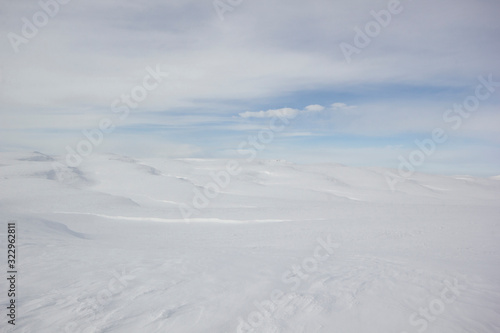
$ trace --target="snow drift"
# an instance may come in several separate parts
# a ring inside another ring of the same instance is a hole
[[[238,161],[239,172],[227,179],[220,176],[229,161],[201,159],[136,159],[115,155],[93,155],[77,167],[66,167],[63,176],[53,168],[54,162],[63,163],[61,158],[40,154],[0,153],[0,217],[3,222],[16,221],[18,252],[18,314],[15,330],[19,332],[374,332],[500,332],[499,244],[500,186],[499,179],[417,174],[400,182],[394,191],[387,185],[386,170],[378,168],[356,168],[335,164],[298,165],[282,161]],[[1,323],[2,331],[12,331],[4,318]],[[2,242],[7,239],[6,227],[0,231]]]

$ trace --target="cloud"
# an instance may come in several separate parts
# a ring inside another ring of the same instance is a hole
[[[282,117],[293,118],[298,115],[314,113],[320,113],[328,109],[326,107],[318,104],[307,105],[303,110],[301,110],[290,108],[273,109],[265,111],[256,111],[258,112],[247,111],[239,114],[240,117],[245,118],[263,118]],[[333,103],[330,107],[331,110],[346,110],[355,109],[357,106],[350,106],[344,103]]]
[[[287,137],[304,137],[313,136],[314,134],[310,132],[286,132],[282,134],[282,136]]]
[[[333,110],[347,110],[356,108],[356,106],[348,106],[347,104],[343,103],[334,103],[330,105]]]
[[[298,115],[300,111],[296,109],[290,108],[283,108],[279,109],[272,109],[267,111],[263,111],[253,112],[249,111],[241,113],[239,113],[240,117],[245,118],[270,118],[274,117],[287,118],[293,118]]]
[[[90,0],[77,9],[71,4],[60,7],[59,13],[15,54],[7,38],[2,39],[3,84],[0,88],[2,100],[0,110],[44,107],[69,109],[85,104],[103,108],[108,106],[114,99],[127,92],[142,78],[144,67],[159,64],[171,74],[170,78],[141,104],[141,108],[159,111],[188,106],[202,110],[212,100],[226,101],[231,99],[245,101],[266,97],[270,100],[285,93],[309,89],[352,90],[367,84],[384,84],[388,82],[423,85],[465,85],[470,78],[495,69],[496,56],[500,50],[498,39],[499,25],[495,15],[499,2],[442,1],[430,4],[423,2],[405,3],[403,16],[395,17],[389,26],[347,67],[338,46],[342,42],[352,42],[355,35],[353,28],[368,22],[370,11],[386,8],[386,1],[335,2],[320,0],[313,7],[302,1],[280,1],[272,3],[257,0],[226,13],[225,21],[221,21],[210,2],[146,0],[140,4],[123,5],[117,0],[100,1]],[[0,17],[5,24],[0,27],[0,33],[4,36],[10,32],[21,34],[22,17],[31,17],[40,7],[35,2],[28,6],[12,3]]]
[[[238,144],[238,134],[245,135],[259,128],[259,120],[278,116],[299,118],[287,127],[287,133],[311,133],[311,136],[284,137],[284,141],[330,140],[329,144],[342,145],[342,140],[327,139],[328,135],[346,137],[362,137],[367,145],[377,137],[425,135],[436,126],[442,126],[443,111],[469,96],[478,76],[492,74],[495,81],[500,81],[500,68],[496,65],[500,47],[500,22],[497,17],[500,5],[497,1],[443,0],[438,2],[402,1],[403,13],[393,17],[389,25],[347,64],[339,46],[342,42],[354,44],[356,26],[362,29],[373,19],[371,13],[387,8],[387,0],[332,1],[316,0],[313,6],[301,0],[253,1],[244,3],[225,13],[225,20],[221,21],[211,1],[181,0],[146,0],[134,4],[117,0],[89,0],[76,7],[72,2],[60,7],[58,13],[15,53],[7,38],[0,39],[0,134],[9,136],[0,145],[45,151],[43,146],[65,153],[64,147],[81,139],[81,130],[96,128],[99,119],[118,116],[111,107],[112,102],[142,83],[147,67],[159,67],[170,75],[130,112],[129,116],[106,141],[123,140],[123,150],[139,137],[126,134],[135,130],[159,125],[166,136],[148,141],[152,151],[165,149],[162,144],[190,144],[201,149],[200,155],[219,148],[223,141],[230,147]],[[483,141],[485,146],[498,144],[497,123],[500,101],[496,92],[463,126],[454,136]],[[23,17],[30,19],[42,7],[36,2],[13,2],[0,13],[0,34],[22,33]],[[311,154],[325,155],[315,147],[306,147]],[[156,132],[142,131],[140,137],[151,138]],[[282,149],[298,154],[291,145]],[[384,144],[399,145],[398,138]]]
[[[316,104],[312,105],[310,105],[305,108],[306,111],[313,112],[319,112],[324,110],[325,108],[326,107]]]
[[[324,106],[317,104],[307,105],[303,110],[301,110],[290,108],[273,109],[265,111],[256,111],[258,112],[247,111],[239,114],[240,117],[245,118],[265,118],[280,117],[293,118],[300,114],[313,113],[317,113],[327,110]],[[356,108],[356,106],[349,106],[344,103],[335,103],[330,106],[334,110],[340,109],[345,110]]]

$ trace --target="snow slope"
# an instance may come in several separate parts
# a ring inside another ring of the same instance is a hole
[[[156,159],[139,160],[117,155],[93,155],[76,168],[65,168],[61,182],[52,166],[63,159],[36,153],[0,153],[0,219],[4,225],[0,231],[0,238],[4,248],[8,220],[17,220],[18,254],[18,315],[15,330],[3,319],[0,325],[1,332],[341,332],[385,332],[500,332],[500,287],[499,252],[500,182],[496,179],[416,174],[391,190],[386,179],[386,170],[378,168],[356,168],[335,164],[298,165],[282,161],[238,161],[241,171],[202,208],[194,207],[193,200],[213,180],[211,174],[224,171],[227,161],[191,159],[160,160]],[[6,284],[2,282],[2,309],[6,307]],[[181,209],[192,208],[190,218],[186,220]]]

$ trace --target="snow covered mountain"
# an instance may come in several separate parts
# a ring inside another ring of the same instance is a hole
[[[16,222],[18,280],[16,332],[397,332],[500,332],[500,252],[500,183],[498,179],[418,174],[400,181],[392,189],[387,180],[388,170],[377,168],[357,168],[334,164],[299,165],[283,161],[237,161],[198,159],[137,159],[116,155],[92,155],[76,167],[67,167],[63,158],[30,153],[0,153],[0,217],[5,225],[0,231],[3,245],[7,239],[7,222]],[[8,333],[14,328],[3,319],[1,330]],[[2,297],[2,308],[9,305]]]

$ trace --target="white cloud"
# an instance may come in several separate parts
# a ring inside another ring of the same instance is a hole
[[[227,14],[227,19],[223,23],[211,6],[194,0],[170,1],[149,0],[133,5],[122,5],[118,0],[100,1],[89,0],[77,10],[71,5],[65,6],[29,43],[20,45],[20,52],[16,54],[5,37],[2,43],[3,83],[0,90],[0,112],[14,109],[46,107],[71,109],[86,104],[105,107],[122,94],[127,93],[142,79],[145,67],[159,64],[172,75],[142,103],[141,107],[160,111],[186,105],[202,108],[212,99],[244,100],[276,96],[282,93],[306,89],[382,83],[414,83],[424,85],[461,84],[480,74],[498,70],[493,68],[499,48],[496,37],[499,24],[494,14],[495,2],[478,4],[463,0],[447,0],[431,4],[432,10],[424,3],[405,4],[405,19],[393,21],[383,34],[354,60],[352,66],[347,66],[338,46],[340,42],[352,42],[355,34],[351,27],[365,23],[369,12],[387,4],[367,0],[354,3],[321,0],[313,7],[302,1],[283,1],[271,4],[266,1],[254,1]],[[21,33],[22,16],[31,17],[39,7],[35,1],[30,8],[17,3],[0,15],[3,23],[0,31],[4,36],[10,32]],[[417,32],[409,39],[407,31],[423,18],[428,24],[419,26]],[[294,24],[298,15],[303,18],[300,25]],[[447,15],[441,15],[440,8],[446,8]],[[437,50],[432,55],[426,50]],[[310,47],[304,48],[305,39]]]
[[[251,112],[251,111],[244,112],[238,114],[243,118],[270,118],[274,117],[287,118],[292,118],[298,115],[300,111],[296,109],[290,108],[283,108],[279,109],[273,109],[266,111]]]
[[[305,108],[306,111],[313,112],[319,112],[324,110],[325,108],[326,107],[316,104],[312,105],[310,105]]]
[[[330,105],[333,110],[347,110],[356,108],[356,106],[348,106],[347,104],[343,103],[334,103]]]
[[[258,112],[247,111],[239,114],[240,117],[245,118],[265,118],[280,117],[293,118],[299,115],[303,114],[320,113],[328,109],[322,105],[316,104],[306,106],[303,110],[301,110],[290,108],[273,109],[265,111],[256,111]],[[357,108],[357,106],[350,106],[344,103],[334,103],[330,105],[330,110],[343,110],[343,111]]]
[[[292,132],[288,133],[286,132],[282,134],[282,136],[287,137],[300,137],[313,136],[314,134],[310,132]]]

